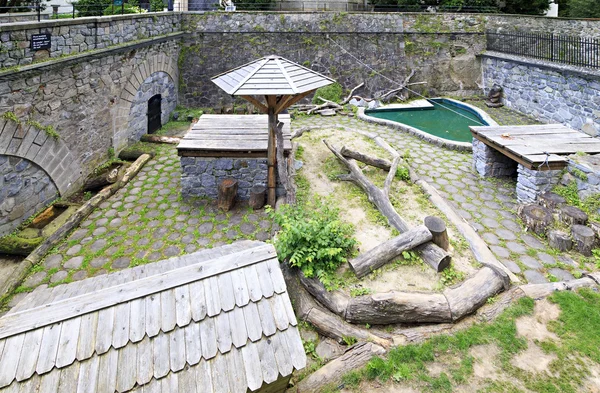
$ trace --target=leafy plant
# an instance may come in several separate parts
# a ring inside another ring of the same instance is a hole
[[[163,1],[164,0],[150,0],[150,11],[153,12],[160,12],[164,10],[165,5]]]
[[[347,261],[347,257],[353,252],[357,241],[353,237],[354,229],[352,225],[342,222],[339,217],[339,210],[328,201],[317,198],[302,205],[286,205],[277,211],[271,209],[267,210],[270,217],[281,228],[275,241],[275,246],[280,258],[286,261],[292,266],[300,268],[306,277],[318,277],[328,290],[336,286],[333,274],[339,266]]]
[[[313,97],[312,102],[316,104],[322,103],[323,102],[317,97],[321,97],[327,100],[337,102],[341,102],[342,98],[343,92],[342,86],[338,83],[333,83],[333,84],[326,86],[317,89]]]
[[[350,336],[344,336],[342,337],[344,342],[347,346],[351,346],[357,343],[358,341],[356,337]]]
[[[350,295],[353,297],[361,296],[370,294],[373,292],[372,289],[368,288],[360,287],[350,288]]]
[[[141,8],[137,6],[133,6],[129,4],[123,4],[123,6],[116,6],[110,5],[104,9],[103,14],[106,15],[111,15],[130,14],[134,14],[146,12],[146,10]],[[162,7],[161,10],[162,12]]]
[[[58,139],[60,135],[58,133],[54,128],[52,125],[44,126],[38,122],[30,119],[27,122],[27,124],[37,129],[45,132],[47,136],[48,136],[54,139]]]
[[[466,275],[462,272],[455,270],[453,266],[450,266],[441,272],[440,277],[441,282],[442,284],[447,286],[452,285],[460,281],[464,280],[465,276]]]

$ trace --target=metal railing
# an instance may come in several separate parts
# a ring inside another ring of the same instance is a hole
[[[582,37],[562,35],[551,33],[503,33],[487,32],[487,50],[528,57],[573,65],[583,67],[596,68],[600,68],[600,39],[589,37]]]

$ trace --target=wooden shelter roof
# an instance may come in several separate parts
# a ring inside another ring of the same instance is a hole
[[[306,360],[295,317],[273,246],[254,241],[244,241],[73,283],[34,291],[0,320],[0,392],[126,392],[130,391],[175,392],[252,391],[304,367]]]
[[[314,71],[276,55],[261,58],[216,76],[210,80],[230,95],[250,96],[255,95],[294,95],[306,92],[334,83],[334,80]]]
[[[561,124],[546,124],[542,125],[510,126],[470,126],[473,137],[479,140],[529,169],[536,170],[556,170],[564,168],[567,164],[566,156],[580,152],[592,154],[600,153],[600,140],[581,132],[572,129]]]
[[[257,156],[266,157],[267,153],[269,132],[267,115],[217,115],[203,114],[182,139],[177,147],[179,155],[190,156],[215,156],[219,154],[227,156],[237,153],[247,156],[255,152]],[[290,114],[280,114],[279,121],[283,123],[284,151],[290,151],[292,147],[291,140]]]

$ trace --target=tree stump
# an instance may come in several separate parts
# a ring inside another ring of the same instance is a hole
[[[596,237],[600,239],[600,224],[599,222],[591,221],[589,223],[590,228],[595,232]]]
[[[566,199],[561,196],[557,194],[551,192],[547,192],[538,196],[538,202],[543,206],[551,210],[562,207],[566,204]]]
[[[580,209],[572,206],[565,206],[560,209],[559,214],[559,219],[565,224],[569,226],[576,225],[585,225],[588,220],[587,214]]]
[[[441,218],[433,216],[427,216],[424,220],[424,224],[431,233],[432,235],[432,242],[441,248],[447,251],[449,250],[449,240],[446,228],[446,224]]]
[[[547,236],[549,245],[553,248],[557,249],[561,251],[568,251],[573,247],[573,243],[571,239],[569,234],[559,230],[549,230]]]
[[[234,179],[229,178],[223,180],[218,187],[218,208],[228,212],[234,205],[238,187],[238,182]]]
[[[524,223],[527,229],[537,234],[541,234],[545,233],[549,225],[551,225],[553,221],[552,212],[545,207],[533,204],[528,205],[520,206],[518,210],[518,214]]]
[[[256,185],[250,189],[250,194],[249,205],[253,210],[257,210],[262,208],[265,204],[266,192],[266,186]]]
[[[593,249],[595,242],[595,236],[594,231],[590,228],[586,226],[576,224],[572,226],[571,231],[575,244],[575,249],[582,254],[586,256],[591,256],[592,254],[591,250]]]

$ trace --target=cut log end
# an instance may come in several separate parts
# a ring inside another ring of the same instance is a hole
[[[551,192],[547,192],[538,196],[538,202],[543,206],[548,209],[553,210],[561,207],[566,204],[566,199],[561,196],[557,194]]]
[[[266,192],[266,186],[253,186],[250,190],[250,194],[249,205],[253,210],[257,210],[262,208],[265,204]]]
[[[228,212],[233,206],[235,202],[235,198],[237,193],[238,183],[235,179],[229,179],[225,179],[219,184],[218,189],[218,208]]]
[[[586,256],[591,256],[595,243],[595,235],[594,231],[590,228],[583,225],[578,225],[576,224],[572,226],[571,231],[575,245],[575,249],[582,254]]]
[[[547,234],[548,242],[551,247],[557,249],[561,251],[568,251],[573,247],[573,243],[569,234],[559,230],[550,230]]]
[[[580,209],[573,206],[565,206],[560,209],[559,213],[559,217],[561,221],[565,224],[569,226],[576,225],[586,225],[588,220],[587,214]]]
[[[548,227],[552,224],[553,220],[552,214],[550,210],[542,206],[532,204],[530,205],[525,205],[519,207],[518,215],[523,221],[527,229],[537,234],[541,234],[545,233]]]
[[[424,218],[424,225],[428,228],[432,235],[432,242],[441,248],[448,251],[450,246],[445,222],[441,218],[433,216],[429,216]]]

